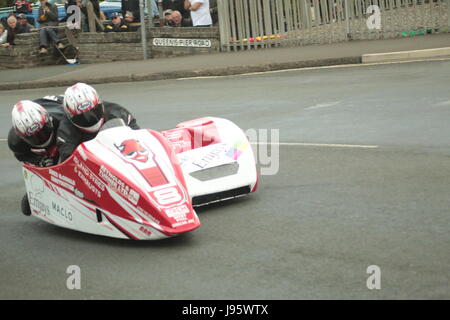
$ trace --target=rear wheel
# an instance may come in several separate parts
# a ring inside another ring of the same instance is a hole
[[[21,204],[21,209],[23,214],[27,216],[30,216],[31,214],[31,210],[28,199],[27,194],[25,194],[22,199]]]

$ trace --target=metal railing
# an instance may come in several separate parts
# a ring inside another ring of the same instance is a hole
[[[421,34],[445,27],[450,27],[450,0],[218,0],[219,24],[222,50],[258,49],[276,46],[291,46],[316,43],[329,43],[343,41],[350,39],[372,39],[398,37],[407,33]],[[378,24],[374,23],[375,15],[379,15]],[[370,6],[376,6],[374,10],[368,10]],[[367,24],[372,20],[372,25]]]

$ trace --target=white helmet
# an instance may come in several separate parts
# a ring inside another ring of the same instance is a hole
[[[13,108],[12,113],[12,122],[16,133],[27,143],[34,147],[47,147],[52,140],[54,133],[52,120],[48,113],[41,105],[29,100],[24,100],[16,103]]]
[[[66,89],[64,97],[64,109],[67,116],[74,125],[84,131],[93,133],[98,131],[104,122],[104,109],[103,104],[94,88],[84,83],[78,83]]]

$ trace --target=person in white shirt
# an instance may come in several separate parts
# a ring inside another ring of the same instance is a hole
[[[190,11],[191,15],[192,22],[194,27],[209,27],[212,25],[212,21],[209,4],[209,0],[184,0],[184,5],[185,9]]]
[[[0,47],[7,47],[10,45],[7,41],[7,38],[8,32],[3,25],[3,24],[0,23]]]

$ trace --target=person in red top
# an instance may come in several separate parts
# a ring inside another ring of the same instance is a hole
[[[27,14],[32,12],[31,4],[29,1],[25,0],[17,0],[14,4],[14,12],[17,14],[22,13]]]

